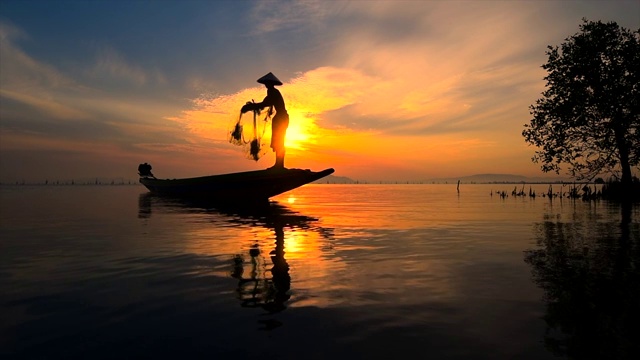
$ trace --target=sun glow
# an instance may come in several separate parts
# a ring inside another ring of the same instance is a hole
[[[306,150],[308,145],[311,144],[316,143],[314,133],[315,124],[313,119],[299,114],[295,110],[290,112],[290,120],[285,139],[285,145],[288,150],[299,150],[303,151]]]

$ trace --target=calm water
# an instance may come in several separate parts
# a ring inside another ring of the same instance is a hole
[[[615,204],[526,197],[498,197],[495,190],[512,191],[513,185],[462,185],[458,196],[454,185],[309,185],[274,198],[270,206],[251,210],[214,209],[206,205],[151,197],[142,186],[0,186],[0,358],[75,358],[356,359],[418,358],[441,359],[542,359],[558,357],[631,358],[638,350],[634,333],[639,319],[640,209],[626,209],[633,219],[628,225],[621,221],[621,208]],[[538,194],[548,187],[539,185]]]

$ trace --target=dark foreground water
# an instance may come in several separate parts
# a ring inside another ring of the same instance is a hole
[[[495,195],[496,189],[511,192],[513,185],[462,185],[459,196],[454,185],[309,185],[278,197],[268,207],[238,210],[211,208],[208,204],[182,202],[150,196],[142,186],[0,186],[0,359],[120,359],[124,358],[297,359],[525,359],[572,358],[631,359],[638,354],[640,233],[640,210],[607,203]],[[539,185],[538,194],[548,187]]]

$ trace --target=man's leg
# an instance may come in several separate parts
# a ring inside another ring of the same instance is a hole
[[[285,149],[283,148],[276,151],[276,161],[274,167],[279,168],[284,168]]]

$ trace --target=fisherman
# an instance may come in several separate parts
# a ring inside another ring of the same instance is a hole
[[[274,166],[270,169],[284,169],[284,159],[286,150],[284,144],[286,132],[289,122],[289,117],[286,109],[284,100],[280,92],[275,87],[283,84],[273,73],[269,73],[258,79],[257,82],[265,85],[267,89],[267,95],[261,103],[248,102],[242,107],[241,112],[244,113],[250,111],[254,111],[269,107],[268,113],[271,117],[275,109],[275,115],[272,120],[272,130],[271,147],[276,154],[276,160]]]

